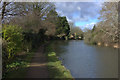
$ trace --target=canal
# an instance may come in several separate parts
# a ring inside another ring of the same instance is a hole
[[[53,45],[54,50],[57,54],[65,67],[69,70],[70,70],[71,73],[74,78],[117,78],[118,76],[118,49],[113,48],[109,47],[98,46],[85,44],[84,41],[78,40],[70,40],[68,41],[56,41],[52,42],[52,47]]]

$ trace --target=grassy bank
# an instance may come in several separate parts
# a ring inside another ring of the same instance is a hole
[[[63,66],[61,61],[60,61],[56,55],[55,51],[54,53],[52,47],[51,48],[50,43],[45,49],[46,54],[48,61],[48,65],[47,63],[49,73],[49,77],[52,78],[57,78],[58,79],[59,78],[61,80],[68,80],[66,79],[70,80],[74,80],[69,70],[68,70]]]
[[[24,78],[26,76],[27,70],[27,66],[28,68],[31,61],[32,57],[33,56],[35,51],[32,51],[28,53],[26,52],[24,53],[19,55],[19,53],[14,60],[15,61],[11,61],[13,62],[9,64],[7,66],[7,72],[4,77],[5,78]]]

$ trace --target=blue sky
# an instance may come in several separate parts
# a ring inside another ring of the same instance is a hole
[[[77,26],[81,28],[82,29],[89,28],[90,30],[93,26],[95,24],[100,21],[98,19],[98,18],[100,14],[99,13],[100,9],[101,11],[101,4],[103,3],[97,2],[57,2],[55,3],[56,7],[56,11],[57,11],[59,15],[64,16],[66,16],[68,21],[71,22],[73,22],[75,26]]]

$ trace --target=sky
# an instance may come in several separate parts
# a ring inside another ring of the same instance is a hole
[[[92,29],[92,28],[94,25],[95,24],[98,22],[99,22],[98,17],[100,16],[99,12],[101,9],[101,4],[103,3],[97,2],[57,2],[55,3],[56,7],[56,11],[57,11],[59,15],[64,16],[66,16],[68,21],[71,22],[73,22],[75,26],[77,26],[81,28],[82,30],[86,28]]]

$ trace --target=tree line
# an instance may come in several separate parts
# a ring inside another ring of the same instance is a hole
[[[49,40],[57,39],[61,39],[65,40],[65,38],[69,36],[70,30],[69,24],[65,16],[60,16],[56,11],[56,9],[54,3],[48,2],[5,2],[1,1],[0,3],[1,7],[0,10],[0,14],[2,26],[2,30],[0,34],[2,35],[2,45],[3,69],[3,74],[7,72],[8,71],[6,66],[11,63],[13,62],[18,53],[27,52],[29,52],[34,49],[37,48],[44,43]]]
[[[56,11],[56,9],[54,3],[48,2],[5,2],[1,1],[0,4],[0,15],[2,26],[2,30],[0,33],[2,36],[2,47],[3,67],[3,75],[7,70],[6,65],[12,63],[18,52],[19,53],[20,53],[24,51],[26,52],[30,52],[31,50],[35,49],[41,45],[42,44],[49,40],[53,40],[62,39],[62,40],[69,39],[84,39],[86,43],[95,44],[99,43],[98,42],[110,44],[113,43],[113,44],[118,42],[120,37],[119,35],[120,31],[118,28],[118,23],[119,25],[118,19],[119,7],[118,3],[113,2],[105,3],[101,6],[103,6],[101,12],[100,10],[100,14],[101,14],[99,18],[100,22],[95,25],[92,30],[88,30],[85,32],[82,31],[79,27],[75,27],[73,24],[73,23],[68,22],[65,16],[60,16]]]
[[[100,12],[99,22],[95,25],[94,26],[92,30],[88,30],[84,33],[85,35],[85,42],[88,43],[92,44],[96,44],[100,42],[101,44],[105,44],[104,43],[111,45],[109,44],[116,44],[120,41],[119,37],[120,38],[119,34],[120,32],[118,23],[119,24],[118,16],[119,14],[119,6],[117,2],[106,2],[102,4],[102,8]]]

